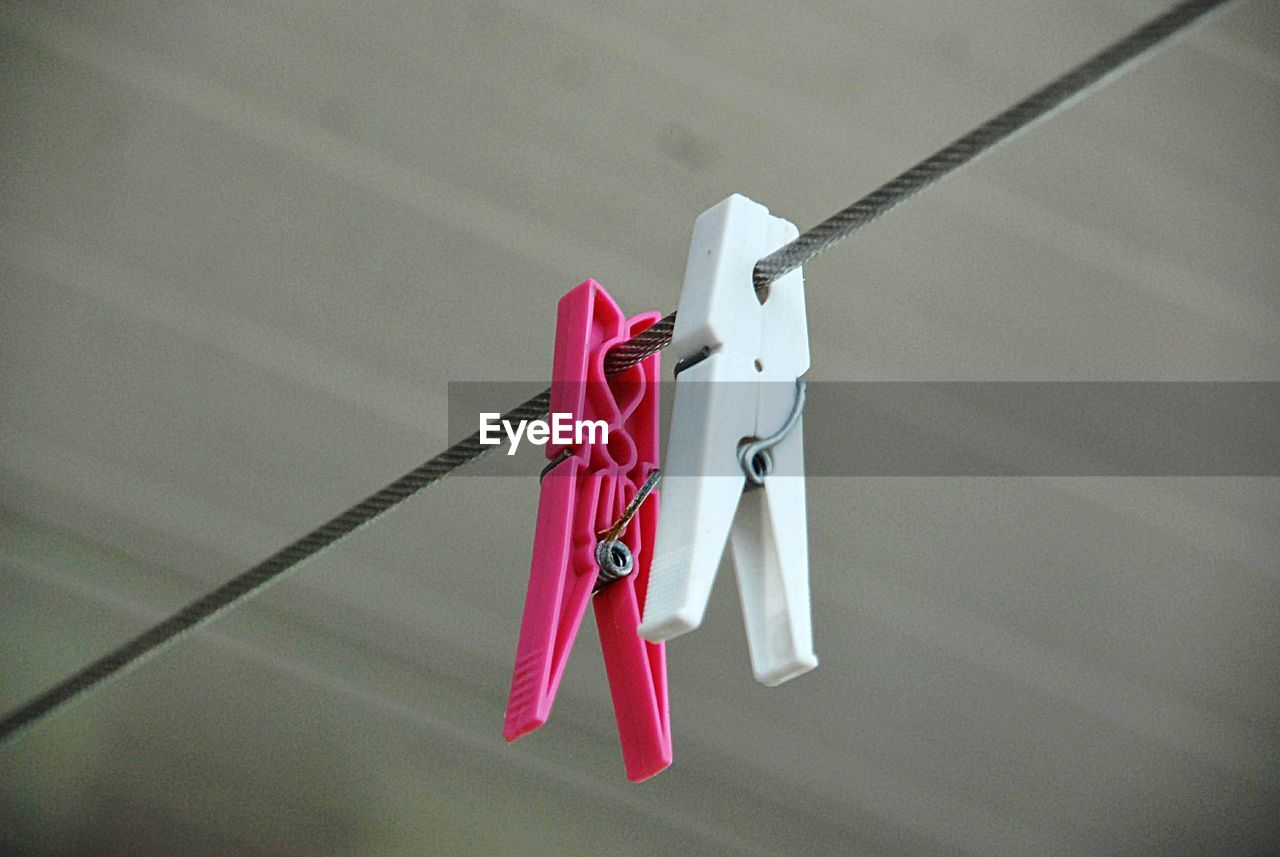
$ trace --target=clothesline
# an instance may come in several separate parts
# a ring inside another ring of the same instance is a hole
[[[1232,0],[1184,0],[991,119],[755,263],[753,279],[757,295],[766,299],[770,285],[911,197],[987,153],[1019,133],[1041,123],[1144,59],[1156,48]],[[396,480],[104,656],[97,659],[0,719],[0,740],[8,739],[95,687],[138,666],[191,631],[262,591],[305,562],[494,447],[481,443],[479,431],[426,461]],[[611,351],[606,358],[606,372],[616,375],[670,344],[676,316],[674,312]],[[551,395],[549,388],[502,414],[502,419],[514,422],[539,418],[547,413]]]

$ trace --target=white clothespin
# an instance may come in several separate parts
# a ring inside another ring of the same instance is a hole
[[[776,280],[762,305],[753,290],[754,263],[798,235],[796,227],[750,199],[735,194],[697,217],[670,350],[679,359],[674,407],[664,469],[662,506],[640,634],[651,642],[666,641],[700,626],[726,541],[731,543],[755,679],[768,686],[776,685],[816,667],[811,627],[801,412],[805,387],[798,377],[810,367],[802,272],[798,269]]]

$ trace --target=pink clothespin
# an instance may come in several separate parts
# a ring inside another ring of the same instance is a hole
[[[608,441],[565,444],[546,443],[546,455],[552,461],[543,472],[530,576],[503,734],[510,742],[541,726],[548,717],[571,648],[589,601],[594,606],[628,779],[641,782],[669,766],[672,756],[664,644],[648,642],[638,635],[657,525],[658,401],[659,359],[657,354],[613,377],[606,376],[603,363],[608,349],[652,325],[661,315],[655,312],[627,318],[601,285],[589,279],[563,296],[559,301],[550,412],[571,414],[573,421],[602,421],[608,426]]]

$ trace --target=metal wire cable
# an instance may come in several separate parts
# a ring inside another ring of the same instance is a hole
[[[1183,2],[1012,107],[756,263],[753,277],[757,294],[766,294],[770,283],[808,261],[906,199],[1090,91],[1159,44],[1230,0],[1194,0]],[[373,521],[412,496],[494,448],[480,443],[479,431],[447,449],[334,518],[75,673],[0,719],[0,741],[7,739],[91,689],[134,668],[227,609],[251,597],[345,537]],[[609,352],[604,367],[609,375],[617,374],[664,348],[671,341],[676,315],[672,313]],[[549,388],[502,415],[508,421],[536,419],[546,414],[551,400]]]
[[[812,259],[915,194],[985,154],[1017,134],[1063,110],[1151,52],[1150,50],[1232,0],[1190,0],[1180,3],[993,118],[760,260],[755,267],[753,278],[757,296],[766,297],[770,283]]]
[[[674,311],[640,333],[610,350],[605,358],[605,370],[607,374],[614,375],[640,362],[668,345],[672,338],[676,316]]]
[[[0,741],[11,736],[86,691],[143,663],[190,631],[214,619],[219,613],[259,592],[308,560],[450,473],[495,447],[481,444],[478,432],[454,445],[266,559],[183,608],[0,719]],[[537,418],[548,411],[551,396],[548,388],[502,416],[511,421]]]

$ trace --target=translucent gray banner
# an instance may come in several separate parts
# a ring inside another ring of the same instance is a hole
[[[803,422],[806,476],[1280,476],[1280,382],[811,382]],[[460,439],[478,430],[481,413],[508,409],[547,387],[545,383],[457,383],[449,384],[450,441]],[[545,460],[544,448],[523,440],[515,455],[507,455],[511,444],[505,443],[456,475],[506,475],[526,477],[539,471]],[[664,382],[660,388],[663,448],[668,442],[675,382]],[[756,396],[758,385],[739,384],[732,396]],[[681,396],[704,396],[699,384],[684,382]],[[788,390],[768,390],[768,395],[789,396]],[[769,433],[776,427],[760,426],[759,433]],[[579,391],[565,387],[570,400]]]

